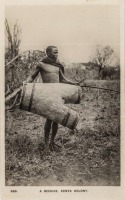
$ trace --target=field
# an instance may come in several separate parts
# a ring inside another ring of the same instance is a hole
[[[61,144],[62,148],[60,152],[53,152],[48,149],[50,148],[45,148],[44,141],[44,134],[43,130],[45,119],[37,115],[17,109],[11,111],[6,111],[6,118],[5,155],[6,159],[5,163],[6,167],[6,185],[11,186],[69,186],[116,186],[120,185],[120,95],[119,93],[102,90],[87,88],[83,88],[83,93],[81,103],[76,105],[67,105],[78,112],[82,121],[83,126],[82,130],[77,133],[74,133],[67,128],[60,125],[56,139],[56,144]],[[114,81],[88,80],[87,85],[109,88],[116,90],[119,90],[119,81]]]

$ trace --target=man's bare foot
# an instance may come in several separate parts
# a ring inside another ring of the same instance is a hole
[[[61,147],[62,146],[55,144],[57,143],[50,143],[49,146],[50,150],[53,151],[60,151]]]

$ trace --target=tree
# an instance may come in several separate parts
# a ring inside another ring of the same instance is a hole
[[[100,45],[98,45],[96,49],[95,54],[92,56],[91,61],[93,63],[98,66],[99,70],[99,74],[100,74],[102,69],[106,67],[104,66],[109,66],[111,61],[111,58],[114,53],[114,51],[109,45],[104,47]]]
[[[7,19],[5,19],[5,28],[6,40],[6,44],[5,59],[5,63],[9,61],[12,61],[17,55],[18,57],[19,51],[19,49],[21,41],[21,29],[19,23],[18,25],[18,21],[14,24],[12,28],[11,29]],[[9,78],[10,76],[10,82],[6,84],[7,94],[10,92],[12,87],[13,87],[14,81],[14,71],[15,71],[14,67],[14,63],[13,63],[7,67],[5,65],[5,69],[7,74],[6,75],[6,80],[8,76]]]
[[[18,55],[19,51],[20,44],[21,42],[21,29],[19,23],[18,25],[18,21],[14,24],[13,29],[11,32],[10,27],[7,19],[5,19],[5,32],[7,40],[7,44],[6,53],[7,57],[9,57],[11,59]]]

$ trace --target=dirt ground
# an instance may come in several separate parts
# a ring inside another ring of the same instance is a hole
[[[12,111],[6,111],[6,128],[5,155],[6,159],[5,163],[6,167],[6,185],[21,186],[110,186],[116,186],[120,185],[120,96],[118,93],[95,89],[83,88],[83,96],[80,104],[74,105],[67,105],[78,112],[82,121],[83,127],[81,131],[73,134],[71,130],[60,125],[56,139],[56,143],[62,146],[61,151],[53,152],[44,146],[44,131],[43,129],[45,121],[43,117],[21,110],[17,108]],[[88,85],[92,85],[119,90],[119,81],[88,81]]]

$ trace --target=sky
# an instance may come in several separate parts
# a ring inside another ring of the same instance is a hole
[[[6,6],[5,13],[5,17],[7,18],[11,28],[12,28],[14,23],[18,20],[19,23],[22,30],[22,39],[20,47],[21,51],[30,50],[45,50],[48,45],[53,45],[58,47],[59,51],[59,57],[61,61],[68,62],[85,62],[89,61],[90,56],[95,52],[96,45],[110,45],[115,51],[117,55],[119,55],[120,47],[120,9],[118,5],[57,5],[49,6]]]

